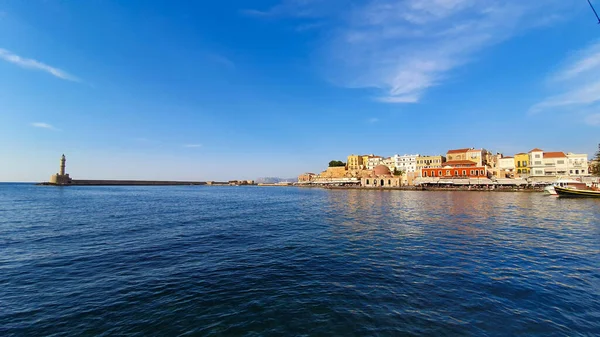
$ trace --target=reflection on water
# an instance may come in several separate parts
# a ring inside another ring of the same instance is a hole
[[[0,335],[122,335],[330,335],[341,336],[384,335],[592,335],[600,331],[600,200],[561,199],[528,193],[384,191],[238,187],[80,187],[59,189],[17,185],[2,185],[0,189]]]

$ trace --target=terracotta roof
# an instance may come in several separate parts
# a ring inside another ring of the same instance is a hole
[[[543,158],[564,158],[567,156],[562,152],[547,152],[543,154]]]
[[[463,165],[469,165],[476,166],[477,164],[477,163],[467,160],[456,160],[454,161],[448,161],[443,163],[444,166],[448,166]]]
[[[515,157],[507,156],[502,158],[500,159],[512,159]]]
[[[472,149],[469,148],[466,148],[462,149],[458,149],[450,150],[447,152],[448,154],[461,153],[465,153],[470,150]]]
[[[542,152],[544,151],[538,148],[535,148],[530,151],[529,152],[529,153],[534,152]]]

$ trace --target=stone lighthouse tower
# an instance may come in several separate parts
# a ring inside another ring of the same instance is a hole
[[[64,154],[63,154],[60,160],[60,168],[59,173],[52,175],[50,179],[50,184],[59,185],[67,185],[71,183],[71,179],[68,174],[65,173],[66,162],[66,158]]]
[[[60,168],[59,175],[64,176],[65,174],[66,158],[64,154],[63,154],[60,160]]]

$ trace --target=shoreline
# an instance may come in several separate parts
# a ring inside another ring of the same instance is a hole
[[[416,187],[412,186],[398,187],[367,187],[345,186],[333,186],[295,185],[293,186],[304,188],[318,188],[330,190],[350,190],[373,191],[384,191],[388,190],[399,191],[423,191],[427,192],[436,191],[469,192],[512,192],[535,193],[543,192],[543,187],[539,188],[470,188],[472,189],[461,187]]]

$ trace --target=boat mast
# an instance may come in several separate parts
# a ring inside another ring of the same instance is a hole
[[[598,20],[598,24],[600,24],[600,16],[599,18],[598,14],[595,9],[590,0],[587,0],[596,17]]]

